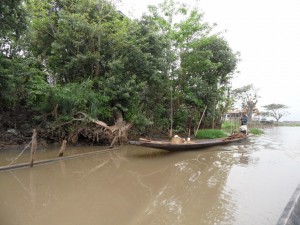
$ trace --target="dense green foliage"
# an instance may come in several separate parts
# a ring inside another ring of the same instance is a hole
[[[210,139],[226,137],[228,136],[223,130],[215,129],[205,129],[198,131],[196,135],[196,138],[201,139]]]
[[[26,76],[31,70],[31,62],[29,58],[27,62],[25,62],[24,58],[20,56],[20,52],[23,50],[21,45],[22,41],[22,35],[26,28],[26,12],[22,5],[22,0],[2,0],[0,6],[0,110],[9,107],[14,107],[22,104],[24,99],[23,94],[25,88]],[[32,73],[35,71],[31,71]]]
[[[149,13],[137,20],[132,20],[121,13],[107,0],[6,0],[1,4],[0,63],[0,110],[14,109],[28,107],[34,110],[38,122],[57,107],[57,115],[47,119],[52,121],[67,120],[80,111],[109,123],[114,123],[116,112],[121,112],[125,119],[133,123],[136,132],[166,134],[170,128],[178,132],[187,132],[197,126],[203,111],[205,115],[200,127],[220,127],[222,114],[231,106],[233,100],[229,97],[230,89],[230,80],[238,61],[238,54],[234,53],[222,35],[211,34],[212,28],[202,20],[202,16],[197,9],[190,9],[183,5],[176,4],[172,1],[166,1],[160,5],[150,7]],[[176,22],[177,15],[182,19]]]

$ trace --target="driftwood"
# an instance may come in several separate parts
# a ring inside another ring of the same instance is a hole
[[[64,153],[64,152],[66,149],[67,140],[65,139],[64,139],[61,146],[59,153],[59,157],[62,157]]]
[[[132,124],[130,123],[126,123],[124,120],[123,122],[123,118],[119,120],[115,123],[115,125],[110,127],[113,135],[114,137],[112,142],[111,143],[110,148],[114,148],[113,147],[118,140],[120,143],[120,140],[125,139],[127,142],[127,131],[131,128]]]
[[[117,113],[117,119],[114,125],[113,126],[109,126],[105,123],[103,122],[90,117],[84,113],[82,112],[78,112],[77,115],[79,115],[83,116],[82,120],[88,119],[90,121],[105,129],[108,133],[109,139],[111,139],[112,140],[110,146],[110,148],[114,148],[113,147],[117,141],[120,142],[120,140],[125,139],[127,142],[127,132],[132,126],[132,124],[130,123],[126,123],[123,119],[123,117],[121,113]]]
[[[111,128],[105,123],[101,121],[95,119],[82,112],[79,112],[75,115],[79,115],[83,116],[83,117],[76,119],[72,119],[75,120],[79,120],[83,121],[87,119],[92,122],[95,123],[100,126],[108,130],[111,130]]]
[[[31,144],[31,158],[30,167],[32,167],[34,162],[34,157],[37,147],[37,133],[36,129],[33,129],[33,132]]]
[[[109,126],[104,122],[91,117],[83,112],[78,112],[73,114],[73,118],[69,121],[52,126],[51,132],[45,130],[44,134],[42,130],[40,135],[45,137],[47,139],[58,140],[62,139],[66,139],[68,143],[77,144],[79,137],[83,137],[93,142],[98,142],[101,140],[105,141],[109,141],[111,149],[118,141],[119,143],[127,141],[127,131],[131,128],[132,124],[124,122],[121,111],[116,113],[116,120],[113,126]],[[57,108],[55,108],[54,111],[55,113]]]

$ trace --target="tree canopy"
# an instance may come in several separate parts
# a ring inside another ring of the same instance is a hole
[[[289,112],[285,109],[289,109],[287,108],[289,107],[283,104],[278,104],[272,103],[274,104],[271,104],[263,106],[267,112],[268,112],[269,116],[273,117],[276,121],[277,122],[283,117],[289,115]]]
[[[77,112],[83,112],[92,117],[112,123],[121,115],[126,120],[134,124],[134,131],[138,134],[166,134],[172,128],[177,132],[186,132],[194,129],[197,125],[201,115],[205,111],[202,126],[207,127],[219,126],[222,114],[229,108],[232,101],[228,94],[231,90],[230,81],[239,60],[239,54],[233,52],[225,38],[220,34],[212,34],[212,28],[203,19],[203,15],[195,8],[189,8],[182,4],[169,0],[157,6],[149,6],[149,12],[143,15],[141,19],[132,20],[116,9],[111,2],[103,0],[36,0],[16,1],[5,1],[1,8],[1,29],[0,79],[1,83],[0,98],[2,110],[26,107],[32,109],[35,115],[35,124],[47,124],[70,121]],[[46,116],[47,123],[45,123],[45,116],[54,111],[56,116]]]
[[[237,103],[238,102],[241,106],[242,110],[244,110],[247,114],[250,120],[251,120],[252,116],[252,114],[256,108],[258,101],[260,97],[258,94],[258,92],[257,88],[254,87],[253,84],[250,84],[233,90],[232,93],[233,98],[235,98]]]

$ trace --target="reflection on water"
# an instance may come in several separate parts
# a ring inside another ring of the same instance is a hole
[[[219,146],[199,151],[195,151],[172,153],[152,149],[140,148],[136,146],[122,146],[117,150],[100,152],[96,154],[70,160],[66,160],[44,165],[10,171],[0,172],[0,224],[7,225],[17,224],[24,225],[55,225],[59,224],[68,225],[85,224],[90,225],[99,224],[158,225],[195,224],[199,225],[228,224],[259,225],[275,224],[290,197],[300,180],[299,167],[300,150],[296,148],[299,144],[300,128],[279,128],[266,130],[266,135],[251,138],[245,142],[224,146]],[[16,154],[1,152],[1,165],[9,164],[9,159],[14,158]],[[82,152],[99,150],[97,147],[68,148],[69,152]],[[55,157],[58,151],[43,151],[38,153],[40,158]],[[21,160],[27,160],[25,154]]]

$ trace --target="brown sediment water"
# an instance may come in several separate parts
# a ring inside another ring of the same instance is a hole
[[[68,160],[63,160],[33,167],[0,172],[0,225],[11,225],[15,224],[26,225],[74,225],[78,224],[95,225],[128,225],[203,225],[223,224],[264,225],[275,224],[300,181],[300,127],[279,127],[265,130],[265,135],[250,138],[244,142],[232,144],[227,146],[217,146],[203,150],[171,153],[155,149],[149,149],[131,145],[121,146],[118,150],[104,151]],[[8,165],[21,150],[0,151],[0,166]],[[37,161],[58,156],[59,145],[53,149],[43,150],[37,150],[36,155]],[[68,147],[64,155],[99,151],[99,147]],[[17,163],[23,163],[30,159],[30,154],[26,150]]]

